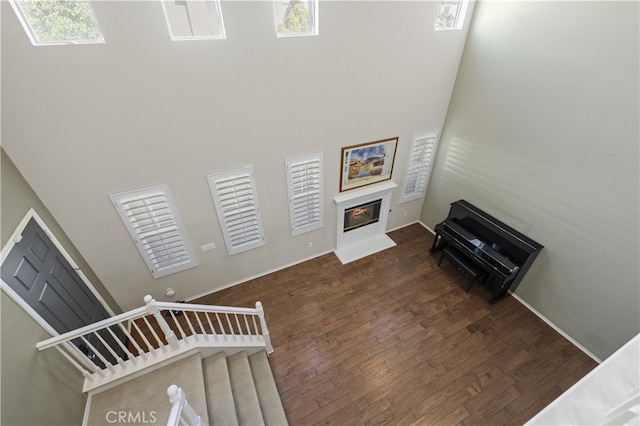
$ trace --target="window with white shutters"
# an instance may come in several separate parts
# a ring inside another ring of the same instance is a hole
[[[437,149],[438,141],[438,130],[414,133],[412,137],[412,142],[410,147],[404,184],[401,198],[399,203],[406,202],[423,197],[426,191]]]
[[[167,185],[160,185],[136,190],[109,195],[154,278],[158,278],[193,267],[197,265],[185,233],[181,224]]]
[[[265,241],[254,175],[253,167],[247,167],[229,172],[213,174],[207,176],[229,255],[240,253],[264,245]]]
[[[286,160],[286,168],[288,191],[290,218],[292,236],[319,229],[323,227],[323,197],[322,182],[323,176],[322,153],[292,158]]]

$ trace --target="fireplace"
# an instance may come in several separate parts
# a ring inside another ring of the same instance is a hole
[[[379,221],[381,204],[382,204],[382,198],[374,201],[365,203],[363,204],[345,209],[344,215],[343,228],[344,232],[352,231],[360,227],[375,223]]]
[[[343,264],[350,262],[389,248],[397,245],[385,234],[391,203],[392,190],[398,185],[391,181],[367,186],[363,188],[346,191],[334,197],[337,208],[337,237],[335,254]]]

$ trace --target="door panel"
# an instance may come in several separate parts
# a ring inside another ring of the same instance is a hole
[[[39,234],[35,234],[34,238],[29,246],[29,252],[34,256],[42,263],[45,261],[49,252],[50,245],[45,241],[43,241]]]
[[[17,283],[21,284],[27,292],[31,291],[36,283],[38,276],[38,271],[36,267],[26,258],[22,258],[19,263],[14,274],[14,277],[17,281]],[[12,286],[16,291],[18,290]]]
[[[93,315],[98,314],[105,309],[101,306],[96,306],[97,300],[94,295],[89,292],[84,283],[66,261],[63,262],[60,258],[56,257],[54,260],[51,271],[51,285],[55,287],[60,294],[64,294],[64,300],[71,310],[79,316],[85,324],[94,322],[98,319]]]
[[[88,321],[83,321],[84,317],[72,311],[72,308],[67,304],[64,296],[53,286],[46,282],[40,297],[38,301],[42,309],[46,311],[48,317],[47,321],[55,330],[73,330],[88,324]]]
[[[54,329],[61,334],[110,317],[111,316],[51,240],[41,228],[34,218],[31,218],[22,232],[22,239],[14,245],[2,264],[1,273],[2,279]],[[88,339],[110,363],[114,358],[94,335]],[[121,330],[113,329],[116,334],[126,345],[126,341]],[[87,349],[78,338],[74,343],[86,353]],[[105,332],[100,335],[111,343],[113,338]],[[102,363],[94,357],[94,362],[102,367]]]

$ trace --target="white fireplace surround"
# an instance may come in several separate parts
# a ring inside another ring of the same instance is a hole
[[[341,262],[345,264],[378,252],[392,247],[397,244],[385,234],[390,209],[392,190],[398,185],[391,181],[383,183],[367,186],[363,188],[349,191],[335,196],[334,201],[337,205],[337,239],[336,248],[334,252]],[[374,201],[382,199],[378,221],[346,232],[344,230],[344,216],[347,209]]]

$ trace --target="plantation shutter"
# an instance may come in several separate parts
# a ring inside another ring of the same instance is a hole
[[[196,262],[181,224],[167,185],[159,185],[133,191],[111,194],[110,197],[154,278],[157,278],[196,266]]]
[[[292,158],[286,160],[286,165],[290,218],[292,236],[318,229],[323,227],[322,155],[322,153],[307,156]]]
[[[253,168],[249,167],[225,173],[213,174],[207,176],[226,244],[229,255],[240,253],[264,245],[265,243]]]
[[[402,195],[400,202],[406,202],[423,197],[426,191],[437,147],[438,137],[438,131],[425,132],[417,133],[413,135],[410,149]]]

